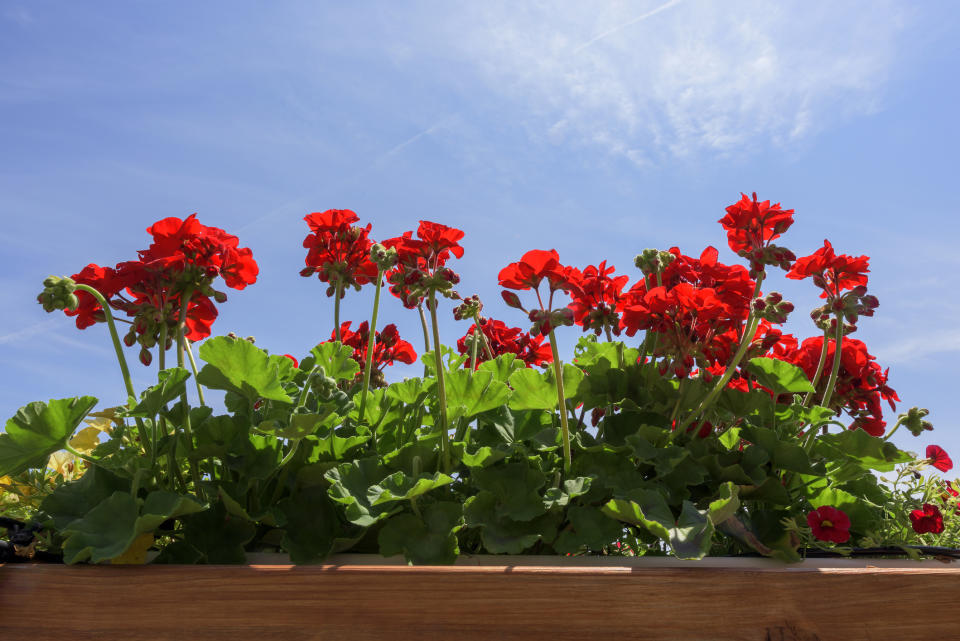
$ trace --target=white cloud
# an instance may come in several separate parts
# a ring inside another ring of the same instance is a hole
[[[522,104],[529,112],[522,119],[539,127],[542,137],[553,142],[597,146],[642,165],[664,155],[682,157],[701,152],[726,155],[748,148],[789,145],[856,115],[876,110],[904,28],[905,14],[892,0],[847,3],[689,0],[658,2],[609,2],[521,3],[501,1],[474,4],[472,10],[441,23],[446,44],[477,69],[491,89]]]

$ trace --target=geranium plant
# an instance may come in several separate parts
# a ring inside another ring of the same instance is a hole
[[[63,310],[82,329],[105,326],[115,348],[124,387],[119,402],[94,411],[99,400],[85,396],[30,403],[13,415],[0,438],[0,521],[20,558],[43,552],[67,562],[241,563],[249,551],[284,551],[297,563],[316,563],[337,552],[376,552],[418,563],[451,563],[459,554],[672,555],[682,558],[753,553],[796,562],[808,550],[957,545],[960,531],[956,485],[922,469],[952,470],[949,454],[933,445],[921,456],[898,449],[888,438],[904,426],[916,436],[932,428],[918,407],[889,419],[900,399],[888,383],[888,373],[852,334],[879,304],[868,292],[868,257],[837,254],[830,242],[804,258],[774,243],[793,225],[793,212],[752,195],[730,206],[720,221],[730,246],[748,265],[724,265],[712,246],[693,257],[675,247],[638,254],[634,276],[603,262],[580,269],[563,263],[557,250],[532,249],[498,271],[506,305],[526,315],[529,328],[486,316],[478,296],[460,296],[452,260],[463,256],[462,231],[431,221],[377,244],[352,210],[309,214],[304,276],[318,275],[333,302],[329,337],[301,355],[274,354],[235,334],[208,338],[225,295],[217,283],[239,290],[256,282],[258,268],[251,252],[224,230],[202,225],[195,217],[163,219],[147,229],[153,242],[134,259],[109,268],[91,264],[70,277],[48,277],[38,300],[47,311]],[[812,313],[814,335],[800,340],[779,329],[795,306],[767,286],[777,269],[793,279],[808,279],[822,302]],[[423,377],[389,381],[393,362],[415,363],[418,349],[379,317],[383,285],[421,319]],[[347,292],[374,288],[370,319],[340,320],[340,301]],[[126,349],[138,345],[142,366],[157,367],[157,383],[138,394],[131,385]],[[461,337],[441,336],[440,316],[450,313],[467,328]],[[556,334],[583,330],[572,354],[560,355]],[[223,391],[223,404],[214,408],[204,390]],[[188,386],[196,386],[197,405],[189,403]]]

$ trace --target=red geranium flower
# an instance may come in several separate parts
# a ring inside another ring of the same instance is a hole
[[[331,297],[335,294],[339,285],[341,298],[348,286],[359,290],[361,286],[373,281],[377,277],[378,267],[370,260],[370,252],[373,242],[369,237],[371,226],[361,227],[352,225],[360,219],[352,210],[328,210],[321,213],[315,212],[303,218],[313,231],[303,240],[303,246],[309,250],[305,260],[306,267],[299,273],[306,278],[316,273],[320,280],[329,284],[326,294]]]
[[[598,266],[587,266],[582,272],[578,289],[571,290],[570,295],[572,301],[568,307],[573,311],[575,323],[582,326],[583,331],[591,330],[598,335],[606,329],[611,331],[616,335],[620,336],[620,318],[618,306],[622,297],[622,290],[629,278],[625,275],[610,277],[616,268],[606,266],[606,261],[602,261]]]
[[[412,345],[408,342],[401,339],[395,325],[389,324],[375,334],[371,376],[371,384],[375,386],[383,386],[385,382],[382,371],[386,367],[392,365],[397,361],[408,364],[416,362],[417,355]],[[351,321],[346,321],[340,326],[341,341],[344,345],[352,347],[354,351],[351,357],[360,365],[360,370],[357,375],[357,379],[361,379],[366,363],[367,349],[369,341],[369,325],[367,321],[362,322],[354,332],[350,330]],[[336,332],[332,332],[330,342],[336,341]]]
[[[912,510],[909,515],[913,529],[919,534],[929,533],[938,534],[944,531],[943,517],[938,507],[928,503],[924,503],[922,509]]]
[[[953,465],[952,461],[947,452],[937,445],[929,445],[926,449],[926,457],[932,466],[943,472],[946,472],[952,469]]]
[[[458,258],[463,257],[464,249],[457,243],[465,234],[461,230],[430,221],[421,220],[414,239],[412,231],[404,232],[401,236],[384,240],[382,244],[397,251],[398,263],[396,267],[385,274],[390,292],[401,300],[405,307],[412,309],[422,304],[431,291],[443,294],[449,294],[453,286],[459,282],[459,276],[451,269],[445,266],[451,254]]]
[[[798,280],[813,276],[815,285],[824,290],[820,298],[838,297],[841,291],[853,289],[859,286],[866,286],[868,279],[867,275],[869,263],[869,257],[864,255],[855,258],[847,255],[836,255],[831,244],[828,240],[824,240],[824,246],[809,256],[798,258],[785,277]]]
[[[740,201],[726,208],[727,215],[719,221],[727,232],[729,246],[736,254],[751,259],[751,272],[753,276],[763,271],[763,266],[767,264],[779,265],[786,270],[795,258],[794,254],[789,250],[771,245],[771,241],[777,238],[792,225],[794,210],[782,210],[779,203],[771,205],[769,200],[759,202],[754,191],[752,199],[742,193]]]
[[[812,530],[814,536],[819,540],[837,543],[846,543],[850,538],[850,531],[851,523],[849,518],[842,510],[829,506],[822,506],[807,514],[807,522]]]
[[[502,321],[491,319],[481,319],[481,331],[494,357],[509,353],[513,354],[528,367],[532,367],[553,361],[550,343],[545,343],[542,335],[533,336],[515,327],[508,327]],[[471,343],[476,327],[475,323],[469,329],[466,335],[457,340],[457,346],[460,354],[469,354],[471,350]],[[477,353],[477,364],[488,360],[485,350],[478,344]],[[469,367],[468,360],[463,367]]]

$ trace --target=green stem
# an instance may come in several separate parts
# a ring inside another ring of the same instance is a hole
[[[447,415],[444,372],[442,361],[437,312],[437,304],[435,291],[431,291],[428,306],[431,314],[437,383],[439,403],[439,423],[441,456],[445,471],[450,469],[449,436],[447,432]]]
[[[366,399],[372,371],[373,354],[375,345],[375,335],[376,331],[382,281],[384,270],[380,269],[378,272],[371,323],[369,329],[366,359],[360,405],[358,422],[362,422],[364,418]]]
[[[475,315],[473,319],[478,331],[479,338],[484,349],[484,352],[488,360],[494,360],[494,355],[487,339],[481,328],[481,325],[479,315]]]
[[[811,383],[814,389],[805,396],[803,406],[807,407],[812,400],[815,394],[816,387],[822,375],[828,353],[829,341],[829,328],[825,328],[822,348],[820,357],[816,371]]]
[[[831,399],[837,379],[841,361],[842,350],[843,322],[841,316],[837,313],[836,318],[837,325],[835,336],[835,350],[830,377],[828,380],[821,405],[828,408]]]
[[[480,339],[478,335],[479,331],[479,327],[475,327],[475,329],[472,335],[473,340],[471,346],[470,367],[471,377],[477,366],[477,346]]]
[[[671,426],[676,418],[676,417],[683,399],[683,393],[688,379],[685,376],[680,382],[678,389],[678,397],[670,417],[670,420]]]
[[[126,360],[123,351],[122,343],[117,331],[115,321],[108,302],[99,291],[87,285],[77,284],[75,289],[86,292],[94,297],[100,305],[104,313],[124,382],[127,396],[135,399],[136,395]],[[145,449],[150,439],[142,420],[137,417],[136,422],[142,445]]]
[[[110,333],[123,377],[127,395],[136,398],[136,396],[125,357],[123,352],[121,340],[117,332],[114,319],[110,309],[110,305],[102,295],[95,289],[89,286],[82,284],[77,284],[76,289],[90,294],[95,298],[102,308]]]
[[[422,327],[424,342],[424,352],[430,352],[430,344],[429,331],[422,303],[417,305]],[[426,378],[428,371],[426,365],[424,367],[424,377]]]
[[[184,414],[183,429],[186,443],[187,455],[194,487],[197,494],[201,499],[206,500],[200,484],[201,478],[198,463],[194,456],[194,448],[189,404],[185,388],[180,396]],[[178,325],[177,348],[177,363],[180,368],[184,367],[185,344],[186,340],[185,331],[189,303],[194,292],[193,287],[187,287],[181,298],[181,307]]]
[[[560,359],[553,328],[550,328],[549,336],[553,357],[553,363],[557,387],[558,405],[561,423],[561,430],[563,446],[564,466],[564,473],[569,472],[572,460],[569,429],[567,417],[567,410],[563,385],[563,381],[562,364]]]
[[[712,405],[721,392],[729,382],[735,372],[737,367],[749,348],[759,324],[759,318],[751,303],[751,310],[746,321],[744,331],[739,347],[731,360],[727,365],[723,375],[719,378],[714,386],[695,411],[690,413],[681,424],[671,435],[671,441],[680,433],[684,432],[695,419],[702,416]],[[751,302],[759,296],[760,290],[764,276],[761,272],[757,279]]]
[[[887,434],[886,434],[882,440],[885,441],[889,440],[893,435],[899,428],[903,423],[906,417],[902,417],[904,418],[899,419],[892,430]]]
[[[97,459],[84,454],[80,452],[71,446],[69,442],[64,444],[64,449],[76,457],[94,465],[98,463]]]
[[[342,342],[340,326],[340,304],[343,291],[342,283],[338,277],[335,293],[334,317],[335,323],[334,334],[335,332],[335,338],[337,342]]]
[[[202,387],[198,379],[198,370],[194,356],[192,352],[192,348],[191,343],[188,339],[184,338],[184,342],[186,347],[186,354],[190,363],[199,399],[201,406],[206,406],[205,399]]]

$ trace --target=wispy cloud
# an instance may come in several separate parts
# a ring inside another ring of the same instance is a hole
[[[881,345],[876,348],[875,353],[882,356],[883,365],[894,364],[911,363],[915,364],[927,357],[937,356],[942,358],[944,354],[951,352],[960,352],[960,330],[953,329],[927,331],[920,335],[912,334],[908,337],[898,342],[886,345]]]
[[[489,2],[445,23],[447,43],[478,69],[491,89],[523,105],[525,123],[535,122],[549,141],[598,146],[641,165],[659,157],[682,157],[701,152],[725,155],[749,149],[793,144],[849,118],[878,109],[889,74],[898,54],[906,13],[894,0],[835,4],[800,2],[676,0],[648,4],[645,12],[636,2],[578,3],[537,3]]]

